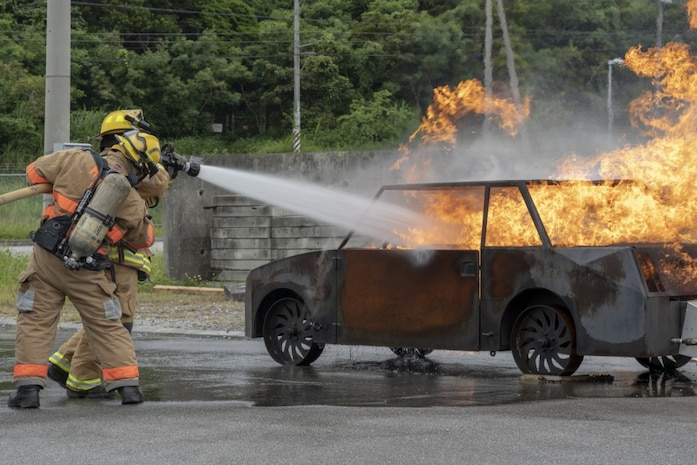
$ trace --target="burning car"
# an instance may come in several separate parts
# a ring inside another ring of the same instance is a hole
[[[661,194],[629,180],[589,181],[513,180],[501,181],[384,185],[374,199],[414,211],[428,220],[395,231],[402,243],[376,242],[369,238],[350,233],[336,249],[315,251],[278,260],[252,270],[247,278],[245,302],[246,337],[263,338],[270,356],[280,364],[307,365],[319,358],[326,344],[385,346],[399,354],[412,349],[424,355],[431,350],[486,351],[511,351],[518,368],[526,374],[572,375],[587,355],[633,357],[646,368],[667,370],[679,368],[695,356],[697,297],[697,244],[691,229],[683,228],[676,234],[670,223],[680,221],[661,208]],[[646,227],[663,220],[665,228]]]

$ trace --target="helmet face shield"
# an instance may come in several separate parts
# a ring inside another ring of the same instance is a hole
[[[154,135],[134,129],[121,134],[115,135],[116,139],[123,148],[124,155],[137,164],[144,163],[150,164],[151,163],[157,164],[160,159],[161,151],[159,141]]]
[[[155,164],[159,163],[161,152],[159,141],[154,135],[146,133],[141,132],[141,136],[145,139],[145,152],[148,158]]]

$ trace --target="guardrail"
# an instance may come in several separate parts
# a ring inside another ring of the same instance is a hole
[[[27,163],[0,163],[0,176],[11,175],[24,175],[26,169]]]

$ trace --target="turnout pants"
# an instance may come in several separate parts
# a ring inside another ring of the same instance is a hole
[[[101,367],[101,374],[107,391],[124,386],[137,386],[139,375],[133,342],[128,331],[121,323],[121,307],[114,293],[117,285],[111,280],[111,271],[67,270],[60,259],[40,246],[35,244],[28,269],[20,275],[20,284],[17,296],[17,308],[18,312],[16,336],[14,382],[15,386],[32,385],[46,386],[47,361],[52,352],[60,314],[67,296],[79,313],[83,322],[84,334],[89,345]]]
[[[97,359],[90,348],[84,329],[80,329],[51,356],[49,361],[68,373],[67,386],[74,390],[88,390],[102,385],[101,368]],[[134,321],[138,286],[137,270],[135,268],[114,263],[113,268],[116,285],[115,294],[119,301],[122,311],[121,323],[129,329]]]

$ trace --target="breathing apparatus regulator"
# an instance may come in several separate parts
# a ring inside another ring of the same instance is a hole
[[[176,178],[177,174],[181,171],[195,177],[200,173],[200,164],[194,160],[190,161],[175,152],[173,143],[166,143],[160,148],[158,139],[150,133],[150,124],[138,117],[139,113],[135,111],[130,113],[123,113],[123,119],[132,125],[133,129],[115,136],[120,145],[124,149],[125,155],[135,163],[140,173],[152,175],[156,174],[158,170],[158,163],[164,166],[172,180]]]
[[[141,180],[147,175],[154,176],[159,170],[158,163],[160,159],[161,153],[158,139],[153,135],[136,128],[114,136],[118,142],[120,150],[136,167]]]

